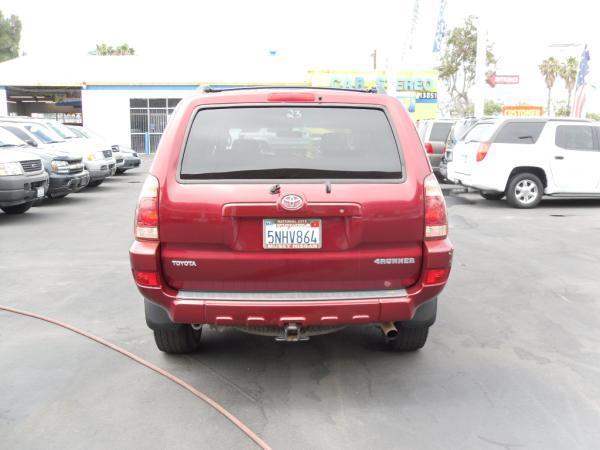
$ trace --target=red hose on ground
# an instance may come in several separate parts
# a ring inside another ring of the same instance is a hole
[[[57,320],[33,313],[1,305],[0,310],[17,314],[41,320],[61,327],[81,335],[113,350],[152,370],[184,388],[216,410],[242,431],[261,448],[267,450],[272,449],[268,444],[236,417],[214,400],[205,394],[199,391],[189,384],[161,368],[104,339]]]

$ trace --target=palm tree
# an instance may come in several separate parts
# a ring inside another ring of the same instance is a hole
[[[544,77],[546,85],[548,89],[548,100],[546,113],[550,116],[551,100],[551,91],[554,84],[559,74],[560,68],[560,64],[554,57],[550,57],[542,61],[542,62],[539,66],[539,70]]]
[[[575,87],[576,80],[578,72],[578,62],[576,58],[571,56],[563,63],[561,65],[559,74],[565,83],[568,93],[568,97],[567,108],[569,115],[571,108],[571,102],[572,92]]]

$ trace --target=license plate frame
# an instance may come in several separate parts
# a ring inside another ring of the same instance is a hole
[[[264,218],[262,224],[262,237],[264,250],[318,250],[322,248],[322,219],[316,218]],[[276,238],[274,234],[272,239],[268,239],[268,231],[280,231],[276,229],[279,228],[283,231],[300,231],[305,232],[312,231],[310,235],[306,234],[300,236],[297,234],[290,235],[289,233],[285,235],[286,243],[282,243],[283,235],[278,239],[280,243],[275,243]],[[301,242],[289,242],[292,240],[298,240]],[[316,228],[317,234],[313,234]],[[267,242],[270,240],[274,242]]]

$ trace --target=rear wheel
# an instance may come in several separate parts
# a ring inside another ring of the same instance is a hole
[[[88,183],[88,187],[96,187],[102,184],[104,180],[105,179],[103,179],[99,180],[91,181]]]
[[[540,202],[543,195],[543,184],[539,177],[531,173],[521,173],[513,176],[509,181],[506,195],[508,203],[515,208],[535,208]]]
[[[403,327],[401,323],[397,322],[395,324],[398,330],[398,335],[396,339],[388,341],[389,348],[395,351],[404,352],[408,352],[415,351],[423,347],[427,341],[429,326],[421,327]]]
[[[200,347],[201,329],[196,330],[191,327],[186,325],[173,329],[159,329],[153,330],[155,341],[157,346],[161,351],[172,354],[181,354],[194,352]]]
[[[484,199],[494,201],[498,201],[502,199],[505,195],[503,192],[483,191],[479,191],[480,194]]]
[[[31,207],[31,203],[26,203],[22,204],[13,206],[7,206],[0,208],[1,209],[7,214],[22,214],[29,210]]]

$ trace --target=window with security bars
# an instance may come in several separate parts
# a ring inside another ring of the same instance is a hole
[[[181,99],[179,98],[130,98],[130,123],[131,147],[138,152],[155,152],[170,115]]]

